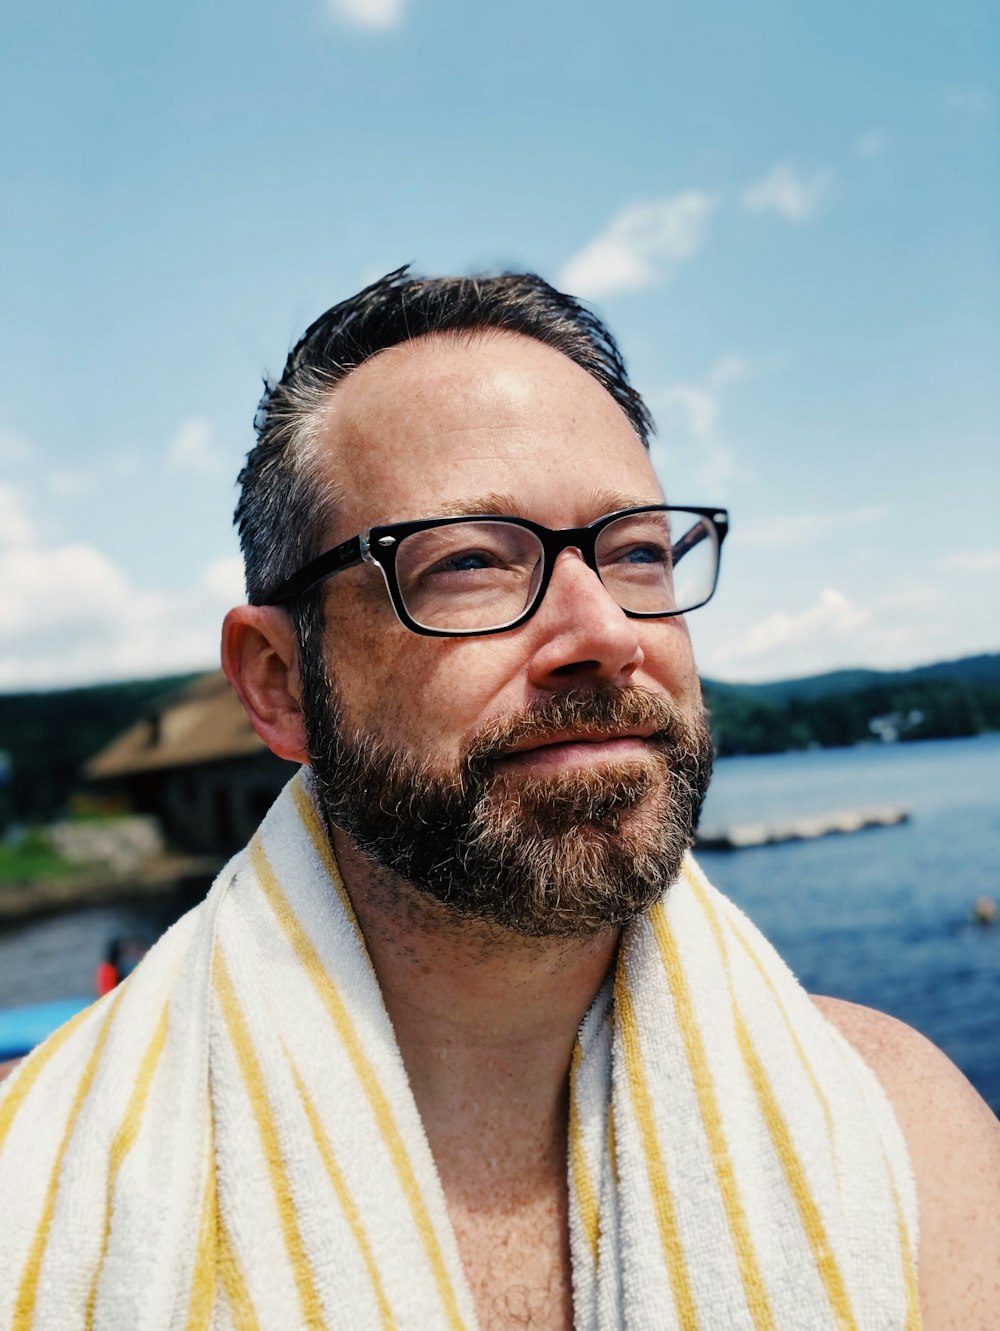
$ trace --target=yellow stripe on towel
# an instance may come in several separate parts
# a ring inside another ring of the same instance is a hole
[[[370,1279],[378,1306],[382,1327],[393,1329],[396,1325],[383,1286],[381,1278],[357,1208],[334,1156],[333,1150],[312,1099],[294,1064],[292,1064],[292,1073],[326,1171],[359,1249]]]
[[[615,984],[615,999],[632,1099],[643,1147],[650,1189],[659,1230],[661,1243],[680,1326],[686,1331],[696,1331],[699,1323],[685,1258],[677,1226],[675,1207],[665,1165],[657,1138],[652,1101],[644,1068],[636,1021],[623,964],[619,961]]]
[[[836,1168],[837,1153],[832,1114],[827,1097],[821,1087],[785,1005],[768,971],[739,927],[731,920],[727,920],[727,927],[739,943],[770,993],[823,1113]],[[685,879],[697,897],[712,929],[726,964],[732,993],[732,979],[728,964],[728,956],[717,914],[697,876],[686,863],[683,871]]]
[[[650,922],[673,998],[688,1062],[739,1268],[748,1307],[757,1331],[774,1331],[776,1325],[757,1258],[743,1201],[738,1186],[720,1111],[713,1078],[677,945],[661,899],[650,913]]]
[[[797,1208],[814,1257],[815,1262],[839,1327],[846,1331],[855,1331],[857,1327],[846,1288],[827,1235],[819,1209],[812,1195],[805,1170],[795,1148],[792,1136],[742,1015],[736,1013],[736,1030],[739,1047],[775,1149]]]
[[[332,884],[351,923],[358,941],[367,957],[367,950],[363,935],[327,836],[311,800],[302,783],[301,775],[291,783],[291,792],[297,813]]]
[[[294,1276],[305,1327],[320,1329],[324,1327],[322,1308],[300,1230],[297,1212],[283,1158],[280,1140],[264,1078],[247,1024],[220,948],[216,948],[213,962],[215,986],[235,1053],[257,1125],[283,1232],[286,1250]]]
[[[192,1280],[186,1331],[209,1331],[215,1295],[215,1280],[218,1252],[218,1225],[216,1169],[214,1146],[214,1133],[210,1130],[210,1138],[196,1259]]]
[[[847,1289],[828,1238],[819,1208],[812,1194],[805,1169],[795,1148],[793,1139],[747,1025],[737,1004],[726,940],[717,916],[706,894],[697,891],[697,884],[692,884],[715,937],[728,986],[738,1045],[767,1127],[798,1211],[820,1276],[839,1327],[853,1331],[856,1325]]]
[[[126,1110],[110,1149],[106,1185],[104,1225],[100,1256],[93,1275],[85,1312],[85,1331],[91,1331],[99,1282],[106,1258],[111,1229],[112,1206],[118,1174],[139,1133],[152,1082],[166,1043],[169,1020],[169,1003],[165,1003],[151,1039],[142,1057]]]
[[[344,1046],[371,1107],[385,1147],[394,1166],[430,1264],[449,1326],[461,1329],[463,1323],[438,1240],[401,1135],[385,1093],[379,1083],[338,990],[280,888],[277,878],[259,839],[255,837],[250,846],[251,860],[260,885],[279,923],[315,988]]]
[[[570,1154],[577,1206],[596,1269],[599,1243],[599,1216],[597,1199],[586,1158],[579,1118],[576,1088],[582,1056],[580,1043],[578,1039],[574,1044],[571,1062],[570,1084],[569,1120],[568,1129]]]
[[[193,1276],[186,1331],[209,1331],[216,1298],[216,1278],[221,1282],[235,1331],[261,1331],[239,1258],[218,1205],[217,1171],[213,1128],[210,1138],[197,1258]]]
[[[86,1062],[83,1073],[80,1078],[51,1172],[42,1213],[23,1271],[14,1311],[12,1331],[29,1331],[37,1298],[39,1277],[51,1227],[64,1159],[70,1144],[78,1118],[91,1086],[121,1000],[123,989],[119,988],[111,1002],[93,1049]]]
[[[906,1296],[905,1331],[921,1331],[922,1319],[919,1304],[919,1294],[916,1267],[900,1199],[894,1182],[890,1180],[890,1184],[896,1217],[904,1279],[905,1292]]]
[[[219,1262],[220,1274],[235,1331],[260,1331],[260,1325],[255,1314],[249,1290],[240,1260],[223,1217],[218,1215]]]
[[[216,1177],[216,1138],[211,1110],[209,1105],[209,1129],[205,1165],[205,1194],[201,1204],[201,1221],[198,1227],[198,1246],[194,1262],[194,1271],[190,1280],[190,1299],[188,1305],[188,1324],[185,1331],[209,1331],[216,1294],[216,1273],[218,1269],[218,1231],[221,1227],[218,1212],[218,1185]]]

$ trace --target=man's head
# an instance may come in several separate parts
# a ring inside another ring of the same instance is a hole
[[[278,753],[311,759],[329,820],[388,868],[453,908],[527,934],[587,932],[627,919],[664,890],[691,835],[711,762],[684,619],[630,619],[572,547],[559,553],[545,597],[528,623],[488,637],[418,637],[397,620],[377,570],[365,562],[346,569],[291,606],[294,634],[285,609],[265,606],[272,589],[306,559],[375,525],[452,514],[511,514],[551,528],[583,527],[615,509],[664,503],[645,445],[650,418],[628,381],[614,341],[596,318],[534,277],[425,281],[394,274],[318,320],[291,355],[282,382],[267,392],[238,512],[252,606],[230,614],[226,666],[261,734]]]
[[[337,489],[337,476],[321,475],[315,466],[331,391],[365,361],[392,347],[432,335],[484,335],[491,331],[520,334],[552,347],[585,369],[612,395],[645,445],[653,424],[640,395],[631,386],[615,339],[593,313],[533,274],[509,274],[493,277],[427,279],[409,275],[402,267],[328,310],[310,325],[289,355],[279,381],[267,383],[255,419],[256,443],[239,478],[241,493],[235,516],[244,556],[248,600],[261,605],[272,588],[319,549]]]

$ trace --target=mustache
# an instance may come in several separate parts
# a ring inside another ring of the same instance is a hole
[[[641,728],[654,730],[648,742],[658,748],[667,749],[689,744],[693,720],[673,701],[635,685],[617,688],[571,690],[530,704],[519,713],[490,722],[472,736],[466,747],[463,766],[471,776],[484,775],[491,765],[524,745],[544,744],[575,730],[613,733]]]

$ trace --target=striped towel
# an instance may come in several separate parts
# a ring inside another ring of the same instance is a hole
[[[302,774],[285,789],[251,845],[224,870],[204,903],[170,930],[125,983],[53,1035],[8,1081],[0,1109],[0,1327],[49,1331],[209,1328],[473,1328],[475,1313],[441,1186],[364,944]],[[916,1328],[914,1187],[900,1132],[875,1078],[817,1011],[766,942],[690,861],[663,901],[626,932],[616,969],[582,1025],[571,1068],[569,1171],[575,1325],[583,1329]]]

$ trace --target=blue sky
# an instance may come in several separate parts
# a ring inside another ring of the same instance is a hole
[[[0,690],[54,686],[214,666],[221,613],[242,596],[231,509],[263,372],[279,370],[289,346],[318,312],[403,261],[429,273],[529,267],[592,301],[610,323],[657,418],[656,464],[673,501],[728,504],[733,525],[718,599],[690,622],[704,673],[728,679],[768,679],[849,665],[902,666],[1000,647],[1000,97],[996,94],[1000,12],[990,0],[804,3],[601,4],[586,0],[472,6],[449,0],[319,0],[138,6],[117,0],[12,0],[0,21],[0,291]]]

